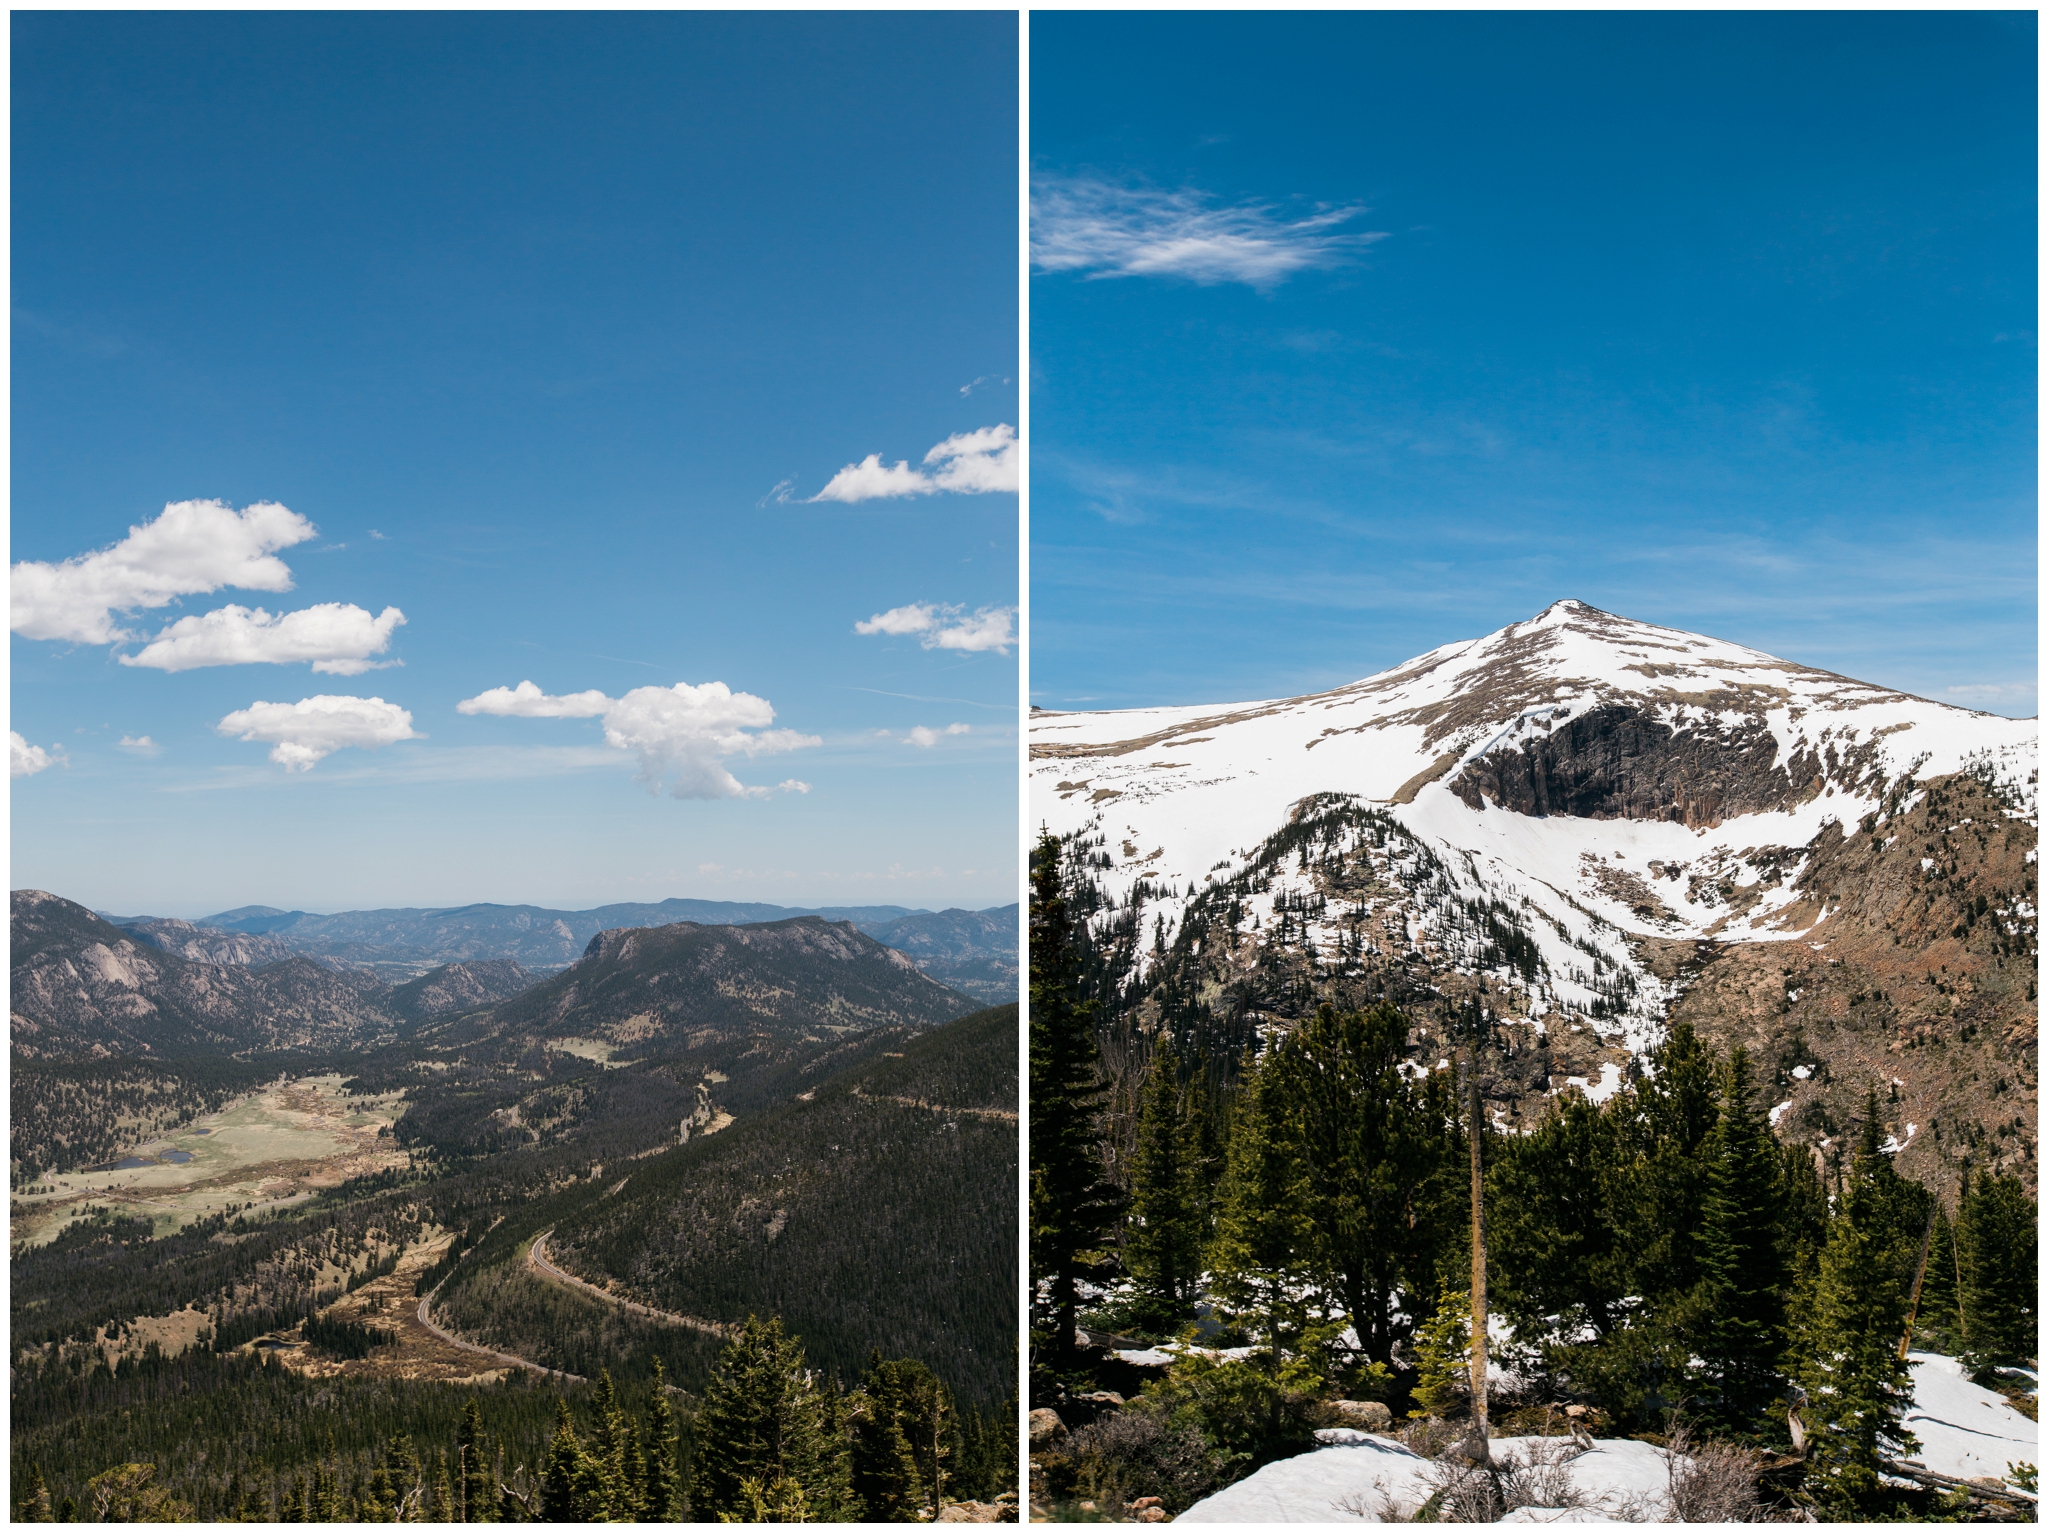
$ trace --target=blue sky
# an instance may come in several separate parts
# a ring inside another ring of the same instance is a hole
[[[13,16],[12,879],[108,909],[193,916],[248,902],[314,909],[522,900],[564,906],[681,896],[804,904],[999,905],[1016,893],[1017,24],[1014,15],[36,15]]]
[[[2031,14],[1037,14],[1032,17],[1032,702],[1055,708],[1289,696],[1351,680],[1449,641],[1489,632],[1567,596],[1954,703],[2022,716],[2036,712],[2035,20]]]

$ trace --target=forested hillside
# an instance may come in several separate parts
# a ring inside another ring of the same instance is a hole
[[[169,1018],[170,1057],[16,1058],[14,1093],[16,1202],[11,1284],[16,1511],[118,1519],[173,1514],[369,1520],[486,1505],[500,1518],[750,1514],[743,1483],[779,1484],[754,1461],[718,1380],[786,1367],[815,1382],[761,1404],[810,1441],[808,1467],[772,1494],[826,1512],[906,1519],[938,1498],[995,1497],[1010,1476],[1016,1142],[1015,1006],[941,1026],[970,1005],[858,931],[810,919],[764,928],[679,928],[609,934],[526,1010],[528,976],[511,963],[458,963],[394,989],[296,957],[265,969],[196,963],[132,939],[65,901],[17,897],[17,961],[42,983],[16,989],[16,1037],[50,1040],[73,1002],[52,975],[83,974],[97,1015]],[[301,1015],[308,985],[363,1004],[353,1048],[271,1047],[267,1003]],[[590,1251],[624,1255],[635,1228],[669,1265],[632,1309],[576,1281],[607,1282]],[[646,1467],[659,1458],[656,1400],[672,1401],[676,1432],[667,1472]],[[489,1485],[462,1480],[475,1434],[489,1438]],[[101,1046],[154,1044],[150,1023],[122,1021]],[[711,1309],[718,1318],[693,1327],[662,1312],[679,1303]],[[640,1424],[635,1457],[620,1458],[619,1411]],[[528,1262],[533,1236],[546,1230],[560,1269]],[[709,1242],[680,1241],[681,1221],[720,1220]],[[911,1426],[927,1442],[923,1461],[904,1447]],[[474,1396],[482,1423],[458,1419]],[[754,1217],[769,1195],[784,1214]]]
[[[1814,1068],[1712,1043],[1680,1015],[1634,1073],[1603,1091],[1569,1086],[1538,1108],[1486,1010],[1446,1011],[1406,992],[1317,1008],[1242,1039],[1242,1054],[1220,1062],[1201,1031],[1165,1027],[1149,1040],[1091,990],[1091,948],[1076,920],[1070,859],[1047,837],[1035,860],[1032,922],[1033,1404],[1086,1422],[1100,1413],[1090,1384],[1118,1390],[1128,1405],[1045,1459],[1055,1494],[1160,1494],[1176,1511],[1267,1462],[1311,1449],[1315,1427],[1349,1423],[1332,1401],[1377,1402],[1439,1450],[1473,1420],[1471,1316],[1482,1291],[1493,1317],[1491,1431],[1502,1436],[1572,1430],[1603,1437],[1689,1432],[1743,1482],[1737,1511],[1883,1520],[1958,1513],[1963,1492],[1909,1479],[1917,1449],[1907,1353],[1942,1352],[2033,1415],[2037,1211],[2028,1183],[1991,1156],[1956,1173],[1935,1156],[1909,1162],[1896,1101],[1867,1081],[1817,1136],[1777,1101]],[[1116,1062],[1130,1092],[1111,1090],[1103,1044],[1127,1051]],[[1481,1229],[1485,1290],[1475,1287],[1474,1229]],[[1088,1344],[1089,1332],[1112,1332],[1115,1351]]]
[[[799,1099],[643,1161],[616,1164],[600,1174],[604,1195],[560,1194],[509,1217],[450,1282],[436,1305],[464,1331],[501,1347],[569,1366],[558,1309],[519,1257],[534,1235],[550,1229],[549,1256],[566,1271],[653,1308],[729,1326],[756,1312],[773,1312],[805,1338],[813,1361],[850,1380],[871,1351],[921,1358],[966,1398],[991,1407],[1006,1389],[1015,1332],[1010,1276],[1015,1271],[1016,1101],[1015,1058],[1016,1007],[996,1008],[899,1042],[901,1047],[823,1080]]]

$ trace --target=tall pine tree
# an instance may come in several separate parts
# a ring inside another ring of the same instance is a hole
[[[1120,1198],[1104,1176],[1095,1114],[1105,1089],[1099,1071],[1094,1005],[1081,1001],[1076,992],[1075,933],[1061,887],[1059,842],[1045,832],[1033,852],[1029,945],[1031,1114],[1030,1245],[1034,1285],[1047,1284],[1053,1321],[1053,1351],[1059,1360],[1075,1355],[1079,1281],[1090,1268],[1089,1253],[1101,1244],[1120,1212]]]
[[[1141,1100],[1132,1173],[1131,1200],[1125,1235],[1125,1262],[1146,1295],[1144,1322],[1170,1332],[1189,1314],[1207,1237],[1205,1210],[1208,1168],[1203,1153],[1204,1113],[1191,1088],[1179,1080],[1179,1061],[1165,1036],[1155,1045]]]
[[[1881,1461],[1906,1456],[1918,1443],[1903,1421],[1911,1402],[1911,1373],[1898,1354],[1910,1280],[1898,1216],[1903,1199],[1896,1172],[1879,1145],[1875,1092],[1870,1097],[1856,1155],[1849,1167],[1798,1332],[1796,1376],[1807,1397],[1802,1413],[1807,1441],[1806,1488],[1825,1515],[1844,1519],[1884,1518],[1898,1496],[1882,1482]]]
[[[1699,1262],[1702,1278],[1698,1351],[1705,1364],[1715,1412],[1725,1430],[1741,1435],[1753,1435],[1779,1384],[1777,1364],[1784,1345],[1783,1271],[1777,1210],[1780,1204],[1779,1157],[1766,1117],[1756,1102],[1748,1052],[1737,1046],[1723,1073],[1720,1114],[1705,1146],[1706,1184]]]
[[[719,1355],[697,1420],[692,1512],[700,1520],[748,1517],[761,1495],[780,1505],[785,1496],[775,1488],[785,1483],[801,1490],[810,1515],[823,1520],[835,1516],[843,1500],[843,1448],[834,1431],[836,1413],[828,1409],[827,1386],[808,1373],[800,1341],[785,1334],[779,1317],[764,1321],[752,1315]]]
[[[1278,1373],[1284,1352],[1297,1340],[1305,1314],[1298,1291],[1314,1230],[1305,1213],[1301,1174],[1286,1132],[1270,1061],[1251,1060],[1241,1070],[1233,1107],[1215,1232],[1209,1255],[1213,1289],[1225,1312],[1263,1338],[1272,1370]]]
[[[1980,1378],[2003,1366],[2022,1364],[2037,1353],[2037,1207],[2018,1178],[1985,1172],[1976,1175],[1963,1201],[1958,1231],[1962,1277],[1962,1310],[1967,1319],[1968,1333],[1963,1356]]]
[[[1417,1197],[1435,1170],[1438,1142],[1403,1072],[1407,1023],[1398,1009],[1384,1002],[1368,1012],[1340,1012],[1327,1003],[1281,1047],[1273,1067],[1304,1195],[1303,1212],[1313,1227],[1321,1264],[1336,1277],[1342,1302],[1369,1359],[1389,1364],[1393,1345],[1393,1301],[1404,1272],[1414,1277],[1422,1247],[1415,1234]]]

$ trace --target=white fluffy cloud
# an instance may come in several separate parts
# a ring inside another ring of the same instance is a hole
[[[52,751],[29,744],[19,732],[10,731],[10,779],[17,779],[38,773],[64,760],[62,749]]]
[[[1022,465],[1014,429],[1005,423],[953,435],[931,449],[923,460],[930,473],[911,468],[905,460],[886,466],[877,453],[840,470],[812,502],[836,501],[848,504],[871,499],[927,495],[942,492],[967,493],[1018,492]]]
[[[937,744],[940,738],[970,733],[970,726],[956,722],[937,730],[922,725],[913,727],[905,736],[906,741],[913,746],[928,749]]]
[[[148,735],[132,736],[124,734],[117,743],[117,748],[135,755],[147,757],[154,757],[161,753],[161,746]]]
[[[595,690],[553,697],[526,680],[515,686],[494,688],[457,704],[459,713],[536,718],[600,717],[607,745],[640,757],[637,779],[651,791],[682,799],[761,797],[772,791],[809,792],[809,785],[790,779],[773,789],[743,785],[722,764],[734,755],[757,756],[821,745],[821,737],[770,728],[775,711],[764,698],[732,690],[721,682],[632,689],[617,700]]]
[[[276,503],[260,502],[238,512],[217,499],[169,503],[155,520],[130,529],[127,537],[112,546],[54,564],[27,560],[11,570],[11,629],[27,638],[108,644],[136,637],[122,628],[115,614],[164,606],[178,596],[207,593],[228,586],[265,591],[291,590],[291,571],[273,552],[314,538],[317,529],[305,518]]]
[[[1337,232],[1366,211],[1358,206],[1322,208],[1303,217],[1288,218],[1269,205],[1251,201],[1223,207],[1205,193],[1120,186],[1094,179],[1041,176],[1033,184],[1031,259],[1041,271],[1083,271],[1098,277],[1169,276],[1206,284],[1237,282],[1267,290],[1302,270],[1336,265],[1385,235],[1377,232]]]
[[[137,654],[119,657],[124,665],[174,672],[209,666],[260,663],[285,664],[309,661],[314,672],[350,675],[403,663],[395,660],[374,661],[367,657],[385,652],[395,628],[407,621],[399,608],[387,607],[377,617],[353,604],[325,603],[298,611],[276,614],[235,605],[180,619],[165,628]]]
[[[1016,638],[1013,627],[1015,607],[982,607],[970,614],[960,605],[915,603],[876,614],[853,625],[856,633],[863,635],[919,636],[921,647],[974,652],[991,650],[1006,654]]]
[[[411,713],[378,697],[319,695],[291,704],[260,701],[223,717],[215,727],[221,734],[273,744],[269,759],[291,771],[305,771],[336,750],[351,747],[370,749],[421,736],[413,730]]]

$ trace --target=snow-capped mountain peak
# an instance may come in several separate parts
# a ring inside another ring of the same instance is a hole
[[[2033,822],[2038,724],[1955,708],[1775,657],[1728,641],[1631,620],[1564,599],[1528,619],[1316,695],[1230,705],[1033,713],[1031,732],[1033,814],[1072,845],[1086,842],[1102,923],[1143,921],[1131,960],[1137,977],[1171,948],[1195,901],[1231,898],[1233,912],[1262,932],[1276,912],[1311,955],[1414,950],[1440,970],[1499,982],[1485,992],[1534,1022],[1560,1012],[1637,1049],[1653,1037],[1674,990],[1645,967],[1641,939],[1709,939],[1722,944],[1822,939],[1830,907],[1797,887],[1824,837],[1874,837],[1877,817],[1910,808],[1917,784],[1968,771],[1998,793],[2012,816]],[[1331,881],[1309,865],[1245,870],[1305,815],[1323,825],[1317,855],[1380,861],[1407,893],[1331,906]],[[1510,908],[1541,962],[1517,975],[1471,911]]]

